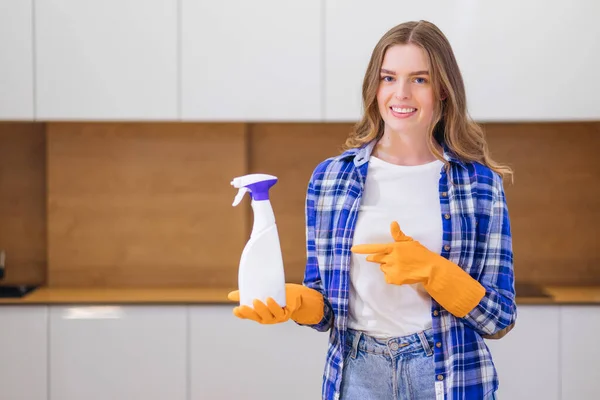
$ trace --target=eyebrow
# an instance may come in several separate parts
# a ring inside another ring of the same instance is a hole
[[[409,74],[410,76],[419,75],[429,75],[429,71],[425,70],[421,70],[423,71],[418,71],[412,72]],[[385,69],[382,68],[380,72],[384,74],[395,75],[396,75],[395,71],[393,71]]]

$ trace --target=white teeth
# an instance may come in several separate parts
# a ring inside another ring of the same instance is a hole
[[[416,108],[402,108],[392,107],[392,109],[394,112],[401,113],[410,113],[416,111]]]

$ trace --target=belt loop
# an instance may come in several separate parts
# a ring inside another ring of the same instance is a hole
[[[420,340],[422,346],[427,356],[431,356],[433,353],[428,341],[423,331],[417,333]]]
[[[356,359],[358,348],[359,343],[362,333],[361,331],[354,331],[353,339],[352,343],[352,347],[350,355],[353,359]]]

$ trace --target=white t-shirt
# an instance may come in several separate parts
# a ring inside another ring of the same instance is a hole
[[[438,160],[418,166],[399,166],[371,156],[365,187],[355,229],[353,245],[393,242],[390,227],[392,221],[397,221],[403,232],[437,254],[441,252],[443,231],[439,195],[439,184],[440,174],[444,164]],[[424,288],[422,284],[398,285],[387,283],[378,263],[366,261],[367,255],[353,253],[351,257],[349,311],[349,328],[362,331],[376,337],[392,337],[408,335],[431,327],[431,298]]]

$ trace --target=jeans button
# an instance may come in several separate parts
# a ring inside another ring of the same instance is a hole
[[[394,342],[391,345],[391,349],[394,351],[398,350],[399,346],[398,343]]]

